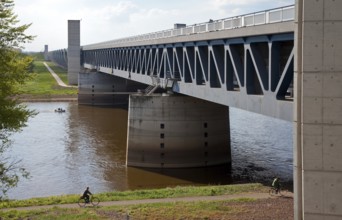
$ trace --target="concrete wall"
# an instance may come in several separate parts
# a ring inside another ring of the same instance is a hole
[[[127,148],[127,165],[130,166],[160,168],[160,167],[171,168],[200,167],[231,163],[228,107],[212,103],[191,97],[156,94],[152,96],[130,96],[128,123]]]
[[[80,20],[68,20],[68,53],[67,51],[68,57],[68,80],[69,84],[77,85],[78,83],[78,75],[80,71]]]
[[[342,92],[342,12],[342,1],[332,0],[296,0],[297,9],[296,24],[296,42],[295,85],[296,92],[295,97],[295,146],[294,151],[295,155],[295,199],[296,219],[325,220],[342,219]]]

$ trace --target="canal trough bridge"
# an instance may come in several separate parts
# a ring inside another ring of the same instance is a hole
[[[229,111],[228,106],[242,109],[293,122],[294,128],[294,173],[295,219],[340,219],[342,215],[342,164],[340,157],[342,150],[342,46],[340,39],[342,32],[342,14],[338,12],[342,7],[342,2],[333,0],[303,1],[298,0],[295,5],[193,25],[176,24],[173,29],[89,45],[80,46],[80,22],[72,19],[68,24],[68,49],[49,52],[47,46],[45,51],[46,58],[68,68],[69,83],[79,85],[79,104],[124,104],[129,99],[128,138],[127,139],[127,165],[142,167],[163,167],[167,168],[207,166],[230,163]]]

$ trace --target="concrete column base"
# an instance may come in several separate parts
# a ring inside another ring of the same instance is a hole
[[[230,138],[229,127],[229,111],[228,107],[190,97],[162,94],[156,94],[152,96],[131,95],[129,101],[127,156],[126,165],[130,166],[150,168],[174,168],[201,167],[225,164],[231,164]]]

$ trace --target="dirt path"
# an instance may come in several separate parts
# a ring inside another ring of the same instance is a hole
[[[77,86],[74,86],[66,85],[53,70],[48,66],[46,62],[43,63],[48,70],[50,72],[57,82],[59,86],[64,87],[77,88]]]
[[[154,199],[134,200],[116,201],[100,202],[99,207],[112,206],[120,206],[140,204],[160,203],[177,202],[182,202],[205,201],[218,201],[235,199],[244,198],[263,199],[272,198],[280,198],[277,196],[271,196],[267,193],[245,193],[241,194],[228,195],[212,196],[206,196],[188,197],[172,198]],[[40,206],[22,207],[14,208],[2,209],[2,211],[17,210],[27,210],[48,209],[53,207],[66,208],[79,208],[78,203],[72,204],[48,205]],[[283,198],[293,198],[293,194],[289,192],[285,192]]]

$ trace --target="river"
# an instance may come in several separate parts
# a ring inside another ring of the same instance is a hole
[[[12,199],[20,199],[67,194],[80,194],[88,185],[93,193],[119,190],[171,187],[181,185],[193,185],[224,184],[246,182],[263,182],[267,184],[276,175],[289,185],[292,184],[293,163],[292,136],[292,123],[236,109],[230,107],[231,146],[232,150],[232,167],[223,166],[208,168],[182,169],[140,169],[125,166],[127,123],[128,110],[116,108],[85,106],[72,102],[46,102],[44,103],[27,103],[28,108],[36,110],[38,114],[30,119],[22,131],[11,136],[13,142],[11,149],[7,154],[13,158],[22,159],[21,165],[25,167],[30,173],[30,178],[21,180],[16,188],[10,190],[8,196]],[[53,111],[58,108],[66,109],[66,113],[57,113]]]

